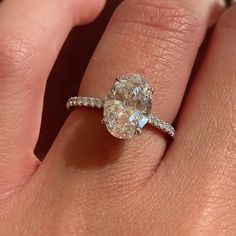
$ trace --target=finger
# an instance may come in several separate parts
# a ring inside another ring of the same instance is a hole
[[[154,1],[146,0],[140,1],[128,0],[121,5],[114,15],[93,57],[83,80],[80,90],[80,95],[104,98],[117,76],[132,73],[142,73],[155,89],[153,108],[153,113],[169,122],[173,121],[179,108],[197,51],[201,43],[211,16],[219,9],[218,1],[202,1],[201,4],[196,4],[192,1]],[[123,142],[115,139],[108,134],[105,127],[101,126],[102,113],[91,109],[80,109],[73,112],[66,123],[54,146],[45,161],[41,169],[42,174],[45,168],[55,169],[55,175],[58,181],[62,181],[56,174],[69,171],[67,166],[75,166],[86,169],[105,166],[109,166],[105,172],[108,176],[117,175],[124,181],[142,181],[148,178],[159,162],[165,150],[167,140],[155,130],[146,130],[143,135],[128,141]],[[114,171],[109,172],[110,168]],[[52,172],[50,169],[50,177]]]
[[[163,168],[166,173],[171,173],[174,177],[169,185],[164,194],[172,192],[173,186],[180,186],[180,195],[169,201],[175,203],[179,201],[183,203],[183,212],[192,212],[187,216],[180,217],[179,220],[186,223],[182,228],[187,228],[187,223],[194,221],[197,225],[195,235],[204,231],[206,235],[210,235],[216,232],[230,232],[234,233],[236,229],[233,222],[236,206],[234,201],[236,194],[235,188],[236,178],[236,151],[235,147],[236,135],[236,69],[236,50],[235,46],[236,36],[236,6],[233,6],[223,15],[218,24],[212,38],[201,69],[191,88],[190,93],[186,99],[183,110],[181,113],[178,125],[178,132],[174,144],[167,154]],[[194,200],[193,204],[185,205],[190,199]],[[184,195],[182,194],[186,188],[188,193]]]
[[[40,1],[24,0],[20,1],[8,0],[0,3],[0,92],[0,131],[1,135],[0,148],[1,155],[0,160],[0,194],[14,188],[27,180],[32,174],[38,163],[33,154],[35,144],[38,136],[42,109],[44,90],[47,78],[62,44],[74,23],[83,23],[95,17],[102,5],[104,1],[100,1],[92,0],[88,1],[76,0],[69,1],[57,0],[48,1],[44,0]]]

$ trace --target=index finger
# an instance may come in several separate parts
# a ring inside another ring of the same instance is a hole
[[[95,17],[104,4],[104,0],[72,0],[68,1],[60,0],[42,0],[38,1],[32,0],[6,0],[0,4],[0,108],[0,151],[1,155],[0,160],[0,195],[17,187],[26,181],[32,174],[36,167],[38,162],[33,153],[38,136],[40,124],[44,92],[47,78],[54,63],[57,55],[69,32],[74,24],[81,24],[90,20]]]

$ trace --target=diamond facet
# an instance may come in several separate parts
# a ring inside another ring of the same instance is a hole
[[[143,76],[137,75],[127,75],[129,76],[122,77],[116,80],[113,86],[105,100],[104,107],[104,121],[109,132],[114,136],[121,139],[130,139],[136,134],[140,133],[142,128],[148,123],[149,115],[151,111],[152,103],[152,95],[153,91],[148,82],[144,80]]]

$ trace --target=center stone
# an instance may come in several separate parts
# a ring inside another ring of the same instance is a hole
[[[121,139],[128,139],[132,138],[135,134],[139,133],[143,127],[147,124],[148,120],[148,116],[151,112],[152,100],[152,90],[148,82],[144,80],[143,76],[137,75],[129,75],[118,79],[117,79],[105,100],[104,107],[104,121],[109,132],[114,136]]]

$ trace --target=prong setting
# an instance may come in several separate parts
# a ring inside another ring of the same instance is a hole
[[[106,122],[104,118],[101,120],[101,123],[102,125],[106,125]]]
[[[143,132],[141,128],[137,128],[135,132],[135,135],[141,135]]]

